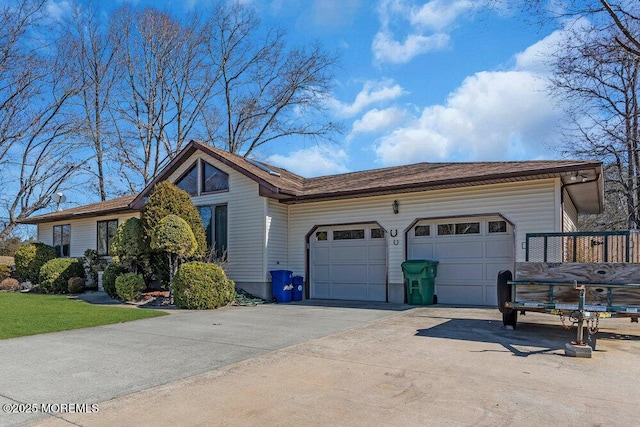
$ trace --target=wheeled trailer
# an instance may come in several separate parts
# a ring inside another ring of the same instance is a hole
[[[628,262],[572,262],[578,260],[583,260],[587,254],[589,260],[598,259],[584,250],[580,259],[577,254],[576,246],[572,247],[570,262],[549,262],[550,258],[567,259],[566,252],[567,241],[574,246],[579,237],[595,237],[596,233],[550,233],[546,234],[527,235],[527,258],[531,257],[530,237],[562,237],[560,250],[549,246],[548,239],[544,241],[544,261],[516,263],[515,276],[508,270],[500,271],[497,280],[497,293],[498,307],[502,315],[504,327],[513,329],[517,327],[518,313],[524,314],[528,311],[545,313],[558,315],[564,327],[568,329],[573,325],[577,326],[576,339],[566,345],[565,352],[569,356],[590,357],[591,351],[595,346],[595,335],[598,331],[600,319],[612,317],[627,317],[637,324],[640,314],[640,264]],[[628,260],[631,256],[630,249],[634,244],[624,232],[608,232],[603,239],[608,239],[612,236],[621,236],[625,238],[612,254],[607,254],[607,259],[618,257]],[[555,252],[551,258],[549,251],[551,247]],[[591,247],[600,246],[590,243]]]

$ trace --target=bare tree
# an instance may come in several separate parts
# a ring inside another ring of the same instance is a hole
[[[213,12],[208,48],[211,59],[218,67],[219,73],[216,81],[217,95],[212,110],[216,111],[223,122],[221,126],[208,126],[209,139],[224,146],[229,151],[247,156],[260,146],[288,136],[326,137],[342,129],[337,124],[322,119],[324,101],[332,86],[333,72],[338,59],[318,46],[288,49],[285,43],[285,33],[276,29],[270,29],[263,33],[254,11],[246,6],[234,2],[219,4]]]
[[[0,206],[5,210],[8,220],[0,230],[0,240],[4,240],[16,226],[18,221],[48,206],[52,195],[67,185],[72,177],[82,168],[85,160],[73,157],[69,137],[74,131],[66,109],[69,99],[79,92],[80,83],[70,72],[60,53],[60,45],[37,46],[30,36],[48,30],[40,25],[44,10],[44,2],[24,0],[13,6],[5,8],[0,18],[2,63],[0,63],[0,88],[1,97],[0,116],[2,120],[2,168],[0,178],[3,184],[3,190],[0,194]]]
[[[98,193],[102,201],[107,200],[107,156],[112,145],[113,125],[109,108],[115,84],[119,76],[115,59],[115,45],[107,27],[101,26],[94,9],[75,5],[73,17],[66,23],[63,48],[72,73],[81,78],[81,90],[73,100],[77,108],[77,117],[78,139],[85,141],[92,151],[95,168],[92,173],[97,181]]]
[[[202,105],[210,98],[211,85],[207,83],[211,72],[204,53],[203,27],[197,15],[191,15],[183,26],[167,14],[150,8],[138,11],[125,7],[116,12],[113,22],[113,33],[120,36],[116,39],[118,64],[123,69],[123,78],[113,110],[116,123],[120,170],[133,191],[153,179],[167,159],[171,159],[194,134],[194,128],[201,120]]]
[[[638,148],[640,132],[639,81],[640,59],[615,42],[616,34],[612,29],[606,33],[595,27],[576,27],[560,47],[554,58],[554,74],[551,81],[553,90],[563,99],[572,120],[566,134],[566,152],[574,156],[600,159],[605,165],[607,176],[607,198],[610,208],[619,209],[622,203],[627,228],[636,228],[640,223],[640,155]],[[620,224],[610,224],[612,228]]]

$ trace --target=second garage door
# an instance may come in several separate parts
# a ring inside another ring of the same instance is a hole
[[[439,261],[436,283],[436,291],[439,303],[481,305],[493,305],[497,304],[496,289],[496,278],[499,271],[505,269],[513,269],[514,261],[514,239],[512,226],[501,217],[495,217],[442,219],[421,221],[408,231],[407,240],[408,244],[407,259],[433,259]]]
[[[386,289],[386,241],[383,229],[370,224],[335,227],[325,227],[316,229],[310,238],[310,298],[373,301],[386,301],[387,294]]]

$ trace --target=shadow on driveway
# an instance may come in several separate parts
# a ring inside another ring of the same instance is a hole
[[[430,328],[418,330],[414,336],[500,344],[515,356],[524,357],[537,354],[554,353],[565,348],[565,344],[576,339],[576,326],[567,331],[559,325],[519,322],[516,330],[508,330],[503,327],[500,321],[492,320],[435,317],[429,316],[434,319],[442,319],[447,320]],[[640,336],[607,332],[599,332],[596,336],[597,340],[627,340],[640,341]],[[596,348],[596,340],[586,342]],[[488,352],[496,350],[483,350],[480,352]],[[588,335],[585,330],[585,340]]]

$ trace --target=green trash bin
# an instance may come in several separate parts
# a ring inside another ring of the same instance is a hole
[[[435,283],[435,279],[437,275],[437,269],[438,261],[432,260],[407,260],[401,264],[405,281],[407,300],[407,304],[418,305],[430,305],[434,303]]]

